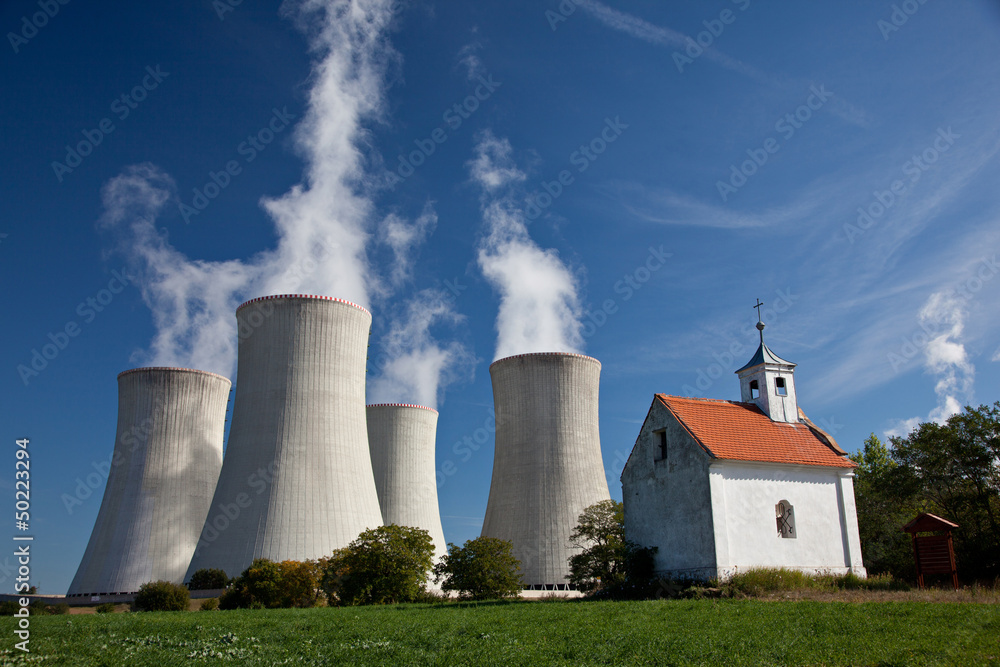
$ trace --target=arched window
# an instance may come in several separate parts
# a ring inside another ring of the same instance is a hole
[[[778,535],[782,538],[795,538],[797,534],[795,527],[795,520],[793,506],[786,500],[781,500],[775,507],[777,531]]]

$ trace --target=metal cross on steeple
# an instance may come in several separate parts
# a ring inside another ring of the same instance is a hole
[[[761,345],[763,345],[763,331],[765,327],[764,323],[761,321],[760,308],[765,304],[759,301],[759,298],[756,299],[757,302],[754,308],[757,309],[758,315],[758,322],[756,326],[759,332]]]

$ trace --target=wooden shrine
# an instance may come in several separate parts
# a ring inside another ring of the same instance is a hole
[[[919,588],[924,589],[924,575],[937,574],[951,574],[953,586],[958,591],[959,585],[951,531],[959,526],[938,516],[928,513],[922,513],[903,527],[903,531],[911,534]],[[936,533],[932,535],[917,535],[930,532]]]

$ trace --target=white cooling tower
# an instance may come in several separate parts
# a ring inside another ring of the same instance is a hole
[[[371,313],[353,303],[329,297],[302,295],[280,295],[249,300],[236,310],[239,338],[237,383],[230,435],[218,487],[185,580],[200,568],[221,568],[230,576],[237,576],[256,558],[299,561],[324,557],[355,539],[363,530],[383,525],[369,455],[365,406],[365,368]]]
[[[514,555],[520,560],[524,587],[535,590],[568,589],[569,557],[578,552],[568,542],[582,512],[590,505],[610,498],[601,454],[598,418],[600,362],[591,357],[566,353],[535,353],[503,358],[490,365],[497,425],[493,473],[482,535],[512,541]]]
[[[160,579],[181,583],[202,529],[222,466],[225,417],[231,383],[227,378],[202,371],[173,368],[140,368],[119,373],[119,408],[116,440],[108,471],[108,481],[96,523],[78,571],[68,591],[69,596],[125,594],[137,592],[141,584]]]
[[[434,544],[436,562],[447,553],[441,522],[438,502],[435,465],[435,448],[438,411],[423,406],[400,404],[367,405],[368,436],[375,482],[384,523],[419,528],[428,531]]]

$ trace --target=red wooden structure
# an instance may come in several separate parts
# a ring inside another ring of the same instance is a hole
[[[951,531],[959,525],[929,513],[922,513],[903,527],[903,531],[911,533],[919,587],[924,589],[924,574],[951,574],[954,588],[958,591],[959,585]],[[937,534],[920,536],[917,533],[932,532]]]

